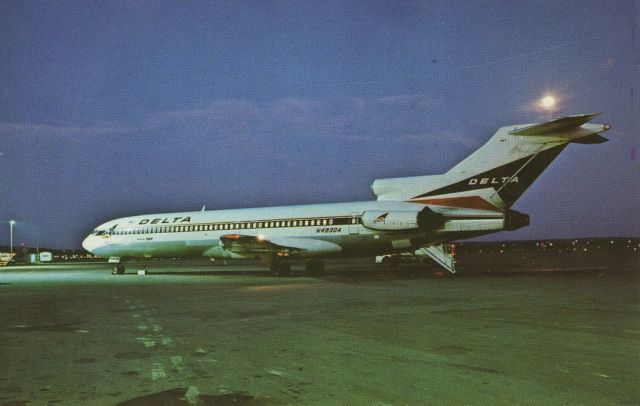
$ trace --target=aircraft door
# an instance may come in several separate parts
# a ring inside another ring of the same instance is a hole
[[[360,213],[351,213],[351,217],[349,220],[349,224],[348,226],[349,230],[349,234],[353,235],[359,233],[359,219]]]

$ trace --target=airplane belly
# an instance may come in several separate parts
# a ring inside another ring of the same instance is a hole
[[[95,250],[95,254],[102,257],[130,257],[134,258],[143,257],[197,257],[202,256],[205,251],[216,243],[209,240],[176,240],[174,241],[150,241],[116,242],[103,246]]]
[[[425,242],[425,237],[424,233],[381,233],[379,234],[366,234],[343,236],[339,243],[344,248],[341,256],[348,257],[359,257],[371,255],[373,256],[392,252],[405,251],[414,247],[420,246]]]

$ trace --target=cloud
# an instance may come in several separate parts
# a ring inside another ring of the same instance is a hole
[[[264,101],[241,99],[217,99],[203,107],[165,112],[160,119],[168,123],[178,123],[182,125],[203,126],[208,129],[229,135],[271,135],[305,137],[319,136],[352,139],[372,138],[375,134],[382,134],[416,132],[414,127],[425,123],[428,113],[440,104],[439,100],[430,98],[420,94],[399,94],[373,98],[359,97],[334,98],[326,100],[290,97]]]
[[[0,136],[4,137],[13,136],[27,137],[28,136],[38,137],[49,136],[74,136],[83,135],[87,136],[106,135],[128,134],[136,130],[135,127],[119,125],[111,125],[79,126],[60,126],[45,124],[21,123],[4,123],[0,122]]]
[[[431,107],[439,104],[439,99],[429,98],[422,94],[398,94],[396,95],[391,95],[379,97],[374,99],[375,102],[386,105],[391,106],[398,106]]]
[[[217,138],[218,142],[227,143],[250,142],[268,142],[275,137],[293,138],[328,137],[350,140],[366,140],[391,137],[397,139],[403,134],[430,133],[428,118],[433,116],[434,110],[441,104],[439,100],[430,98],[422,94],[394,94],[377,97],[348,97],[323,99],[315,98],[289,97],[267,100],[256,100],[239,98],[217,99],[199,107],[160,112],[141,117],[132,123],[99,123],[84,125],[55,125],[49,124],[0,122],[0,136],[43,137],[126,135],[150,129],[172,128],[172,134],[183,137],[198,135]]]

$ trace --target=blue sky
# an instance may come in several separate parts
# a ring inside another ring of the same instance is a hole
[[[8,219],[16,219],[15,242],[32,246],[79,247],[81,239],[97,224],[114,217],[150,212],[245,207],[374,199],[369,186],[375,178],[441,173],[473,151],[503,125],[541,121],[550,117],[535,105],[542,96],[552,92],[560,102],[553,116],[602,111],[598,122],[612,123],[608,144],[570,146],[513,207],[531,214],[532,226],[516,232],[496,234],[495,239],[639,235],[639,48],[638,5],[634,1],[436,2],[87,2],[3,1],[0,8],[0,244],[8,244]]]

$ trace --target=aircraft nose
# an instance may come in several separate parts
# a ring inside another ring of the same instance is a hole
[[[89,235],[84,239],[82,243],[82,247],[87,251],[93,253],[92,251],[95,247],[95,244],[93,240],[93,236]]]

